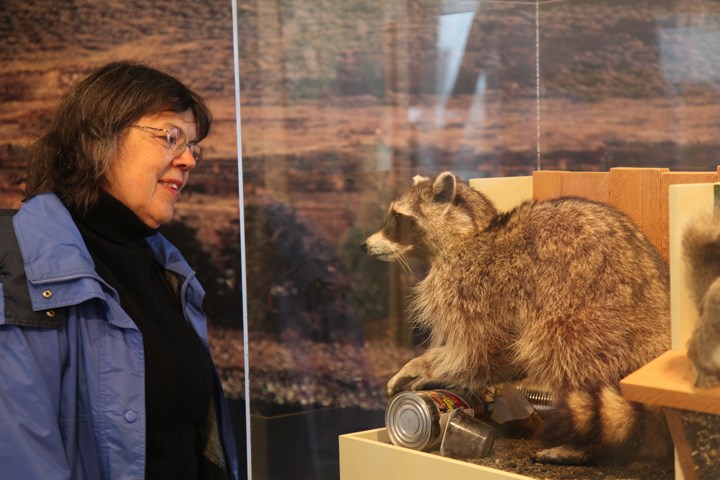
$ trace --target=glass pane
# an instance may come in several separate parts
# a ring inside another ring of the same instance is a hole
[[[338,478],[337,434],[384,426],[385,382],[420,349],[424,337],[411,329],[406,315],[406,298],[413,283],[422,276],[423,264],[387,264],[364,255],[359,246],[367,235],[381,226],[388,202],[418,174],[432,175],[449,169],[464,178],[528,174],[537,167],[535,49],[536,5],[528,2],[427,1],[393,2],[359,0],[332,2],[290,0],[281,2],[238,2],[239,50],[243,156],[242,161],[247,262],[249,376],[254,478]]]
[[[541,149],[543,169],[604,170],[613,167],[667,167],[673,170],[696,171],[712,171],[716,169],[719,126],[717,119],[720,54],[715,46],[720,38],[720,9],[717,1],[643,1],[631,3],[612,0],[572,0],[546,3],[540,6]]]
[[[246,226],[249,378],[254,478],[338,478],[337,434],[383,426],[387,380],[424,348],[425,335],[411,328],[406,312],[408,295],[427,268],[422,262],[382,263],[364,255],[358,245],[382,225],[388,203],[411,184],[412,177],[450,170],[466,181],[473,178],[529,175],[535,170],[604,171],[615,166],[668,167],[674,170],[715,170],[717,89],[720,61],[716,49],[720,2],[671,0],[627,2],[612,0],[483,1],[447,0],[237,1],[243,154],[242,167]]]

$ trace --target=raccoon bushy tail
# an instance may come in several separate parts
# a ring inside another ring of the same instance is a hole
[[[660,411],[652,411],[642,405],[627,401],[614,386],[602,386],[592,390],[574,390],[561,395],[551,416],[544,421],[537,435],[539,441],[549,447],[561,447],[544,450],[545,456],[541,459],[546,462],[575,464],[580,463],[601,463],[605,461],[624,461],[641,458],[672,458],[672,444],[670,435],[663,417]]]

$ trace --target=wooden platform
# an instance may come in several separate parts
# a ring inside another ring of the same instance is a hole
[[[684,350],[670,350],[621,381],[621,390],[626,399],[661,408],[666,418],[676,452],[676,479],[693,480],[702,480],[706,478],[720,478],[720,460],[717,453],[717,446],[720,442],[720,415],[720,394],[720,386],[712,388],[698,388],[694,386],[695,375],[691,363]],[[698,419],[703,421],[698,435],[696,424]]]
[[[720,415],[720,387],[708,388],[694,388],[694,382],[695,374],[684,350],[670,350],[653,361],[631,374],[621,381],[621,389],[624,397],[633,401],[649,405],[695,411]]]

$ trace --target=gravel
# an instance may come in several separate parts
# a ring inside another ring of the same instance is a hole
[[[697,472],[700,479],[720,479],[720,416],[696,412],[682,411],[682,420],[687,439],[691,448],[691,456]]]
[[[674,480],[674,466],[670,461],[666,464],[641,461],[620,465],[590,466],[570,466],[545,464],[534,462],[530,456],[541,448],[532,438],[498,437],[495,441],[491,453],[486,457],[478,459],[465,459],[466,462],[521,475],[536,479],[571,480]],[[720,478],[716,476],[700,477],[703,478]],[[440,456],[439,451],[430,453]]]

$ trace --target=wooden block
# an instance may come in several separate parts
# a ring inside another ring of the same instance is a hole
[[[468,180],[470,187],[479,191],[487,196],[494,204],[499,211],[508,211],[524,201],[533,199],[533,177],[527,176],[518,176],[516,177],[482,178]]]
[[[566,172],[567,174],[562,177],[562,196],[571,196],[585,198],[594,201],[605,203],[609,203],[609,183],[610,177],[608,172]]]
[[[708,388],[694,388],[695,375],[685,350],[671,350],[624,378],[620,383],[622,394],[626,399],[644,404],[695,411],[720,415],[720,387]]]
[[[688,440],[682,421],[682,417],[680,411],[669,408],[664,408],[663,411],[670,431],[677,456],[678,462],[685,480],[698,480],[697,469],[692,457],[692,448]]]
[[[660,225],[661,209],[661,174],[670,171],[666,168],[611,168],[610,173],[610,179],[609,194],[610,204],[627,214],[644,233],[653,244],[660,250],[662,243],[662,230]]]
[[[562,196],[562,177],[567,172],[557,171],[534,171],[532,176],[533,178],[533,196],[536,201],[541,201]]]
[[[533,176],[533,192],[535,200],[543,200],[560,197],[579,197],[603,203],[609,203],[609,172],[576,172],[554,171],[534,171]]]
[[[711,183],[719,181],[720,177],[717,172],[666,172],[661,174],[661,206],[660,224],[661,234],[661,242],[659,248],[660,252],[666,260],[669,260],[669,237],[670,233],[669,226],[669,186],[677,184],[688,184]]]

